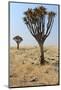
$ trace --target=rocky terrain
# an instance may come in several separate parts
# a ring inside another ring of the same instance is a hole
[[[19,87],[28,86],[32,86],[47,85],[57,85],[58,83],[58,56],[59,58],[58,53],[58,48],[54,46],[48,46],[44,48],[44,52],[45,60],[47,63],[44,64],[46,65],[40,65],[39,58],[40,60],[40,48],[37,46],[32,47],[32,46],[30,47],[20,47],[20,48],[18,51],[15,47],[11,47],[10,50],[10,57],[9,72],[10,70],[9,77],[9,81],[10,87]]]

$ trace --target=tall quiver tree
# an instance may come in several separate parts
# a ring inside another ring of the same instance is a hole
[[[29,9],[23,13],[25,14],[25,15],[23,19],[24,19],[24,21],[32,35],[37,41],[40,47],[41,53],[40,60],[40,64],[44,64],[45,62],[44,58],[44,54],[43,45],[46,39],[49,35],[51,31],[53,25],[55,14],[55,13],[51,11],[51,12],[46,11],[46,8],[42,6],[39,7],[34,9]]]
[[[19,50],[19,45],[22,41],[23,40],[22,37],[18,36],[16,36],[12,39],[16,41],[17,45],[17,49]]]

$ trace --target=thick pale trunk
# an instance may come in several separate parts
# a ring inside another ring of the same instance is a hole
[[[19,43],[17,43],[17,48],[19,51]]]
[[[44,56],[43,44],[39,44],[41,53],[40,60],[40,64],[44,64],[45,63]]]

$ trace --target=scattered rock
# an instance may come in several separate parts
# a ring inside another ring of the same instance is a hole
[[[17,75],[18,74],[14,73],[9,76],[11,77],[17,77]]]
[[[34,62],[30,63],[33,64],[34,64]]]
[[[25,61],[23,61],[22,64],[25,64]]]
[[[45,73],[48,73],[48,70],[46,70]]]
[[[34,77],[30,80],[30,82],[34,82],[38,80],[36,79],[38,78]]]
[[[53,57],[51,60],[55,60]]]

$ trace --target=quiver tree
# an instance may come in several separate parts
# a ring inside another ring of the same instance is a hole
[[[37,41],[40,47],[41,53],[40,60],[40,64],[44,64],[45,63],[44,56],[43,45],[46,39],[49,35],[51,31],[51,29],[53,25],[55,14],[55,13],[51,11],[51,12],[46,11],[46,8],[42,6],[34,9],[28,9],[25,13],[24,11],[24,15],[25,15],[23,19],[24,19],[24,21],[32,35]]]
[[[19,49],[19,45],[23,39],[19,36],[16,36],[12,39],[16,41],[17,45],[17,49]]]

